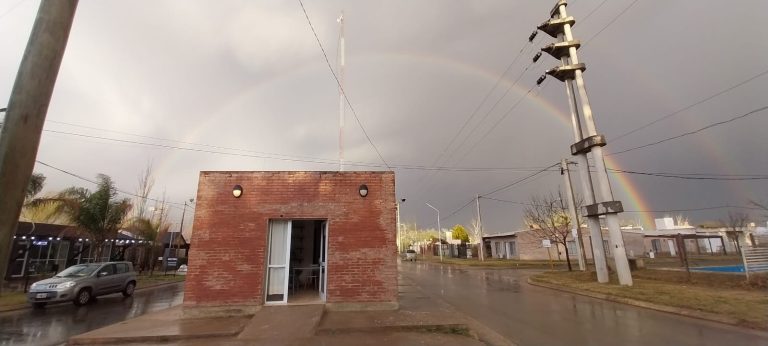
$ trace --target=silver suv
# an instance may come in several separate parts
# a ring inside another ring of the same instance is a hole
[[[130,262],[106,262],[98,263],[78,264],[70,267],[48,279],[36,282],[32,285],[27,295],[28,301],[36,308],[44,307],[48,303],[54,302],[71,301],[78,306],[87,304],[93,297],[120,292],[127,297],[133,295],[136,285],[136,275]]]

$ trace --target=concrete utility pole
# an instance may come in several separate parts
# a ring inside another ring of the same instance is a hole
[[[26,188],[33,170],[42,130],[59,69],[68,39],[78,1],[74,0],[42,0],[17,75],[8,105],[5,122],[0,137],[0,280],[5,277],[11,245],[23,204]]]
[[[591,188],[584,190],[588,205],[583,207],[584,213],[588,218],[592,235],[599,232],[599,217],[604,216],[609,233],[610,243],[620,284],[628,286],[633,284],[617,214],[623,211],[621,201],[614,201],[605,165],[602,147],[606,145],[605,137],[597,133],[582,73],[587,68],[578,59],[577,50],[580,46],[580,41],[574,40],[571,29],[575,21],[573,17],[569,17],[566,12],[567,0],[559,0],[550,13],[550,19],[537,27],[538,29],[555,38],[561,37],[562,41],[551,44],[540,49],[556,58],[564,64],[548,70],[546,74],[566,83],[570,106],[573,92],[571,81],[576,82],[582,113],[586,127],[586,137],[578,116],[573,118],[574,132],[577,142],[570,147],[573,156],[585,155],[578,162],[582,173],[582,179],[589,179],[590,185],[594,182],[587,166],[586,154],[591,153],[595,164],[596,192],[593,196]],[[596,247],[592,236],[599,282],[608,282],[607,272],[601,274],[597,257],[604,257],[601,244]]]
[[[476,196],[476,205],[478,221],[479,233],[480,237],[479,252],[479,257],[481,261],[484,261],[484,253],[483,228],[481,214],[479,198],[480,198],[479,194],[477,195]]]
[[[566,159],[561,159],[561,174],[564,178],[564,182],[569,210],[570,217],[573,225],[572,235],[575,241],[578,258],[579,268],[582,272],[586,270],[586,260],[580,227],[580,224],[576,210],[576,205],[575,195],[572,188],[570,173],[568,168]]]

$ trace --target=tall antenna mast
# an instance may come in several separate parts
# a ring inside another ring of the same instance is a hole
[[[345,100],[343,88],[344,82],[345,51],[344,22],[344,13],[343,10],[337,20],[340,25],[338,58],[339,98],[339,171],[343,171],[344,152],[343,151],[343,138],[345,118]]]

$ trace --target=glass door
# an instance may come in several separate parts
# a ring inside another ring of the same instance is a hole
[[[318,287],[320,295],[321,301],[326,301],[327,279],[327,262],[328,240],[328,234],[327,221],[322,223],[321,230],[320,254],[319,261],[320,270],[319,277],[319,283]]]
[[[268,241],[269,245],[267,268],[266,303],[287,303],[289,274],[291,227],[291,220],[270,220],[269,237]]]

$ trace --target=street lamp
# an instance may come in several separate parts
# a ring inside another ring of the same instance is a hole
[[[439,250],[440,260],[442,263],[443,259],[442,240],[441,232],[440,219],[440,213],[438,209],[428,203],[425,202],[425,204],[437,212],[437,220],[438,230]]]

